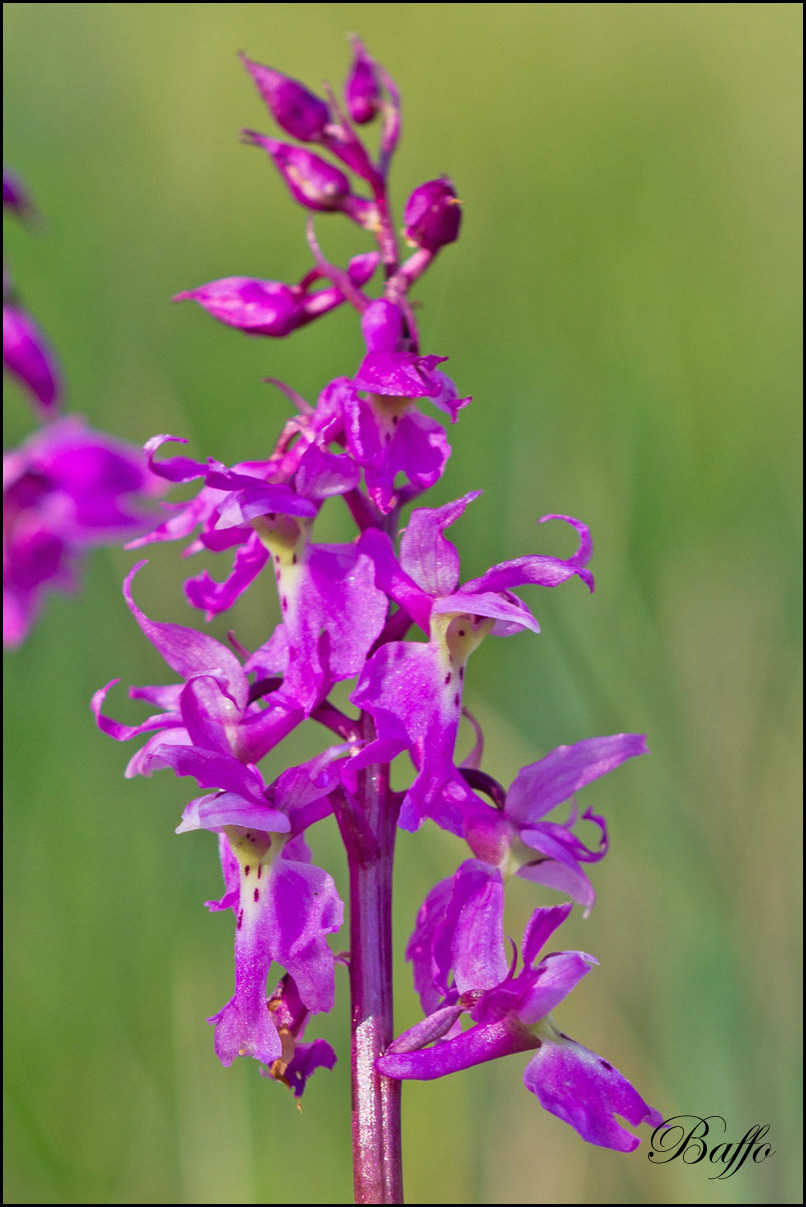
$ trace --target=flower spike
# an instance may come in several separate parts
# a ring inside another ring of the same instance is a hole
[[[451,453],[449,432],[471,401],[444,372],[446,357],[420,346],[412,288],[461,231],[462,207],[447,175],[426,181],[410,194],[402,230],[414,252],[402,263],[386,178],[400,137],[400,100],[394,83],[356,37],[342,99],[326,85],[321,98],[293,79],[242,55],[243,64],[282,131],[305,147],[246,130],[243,141],[267,151],[294,200],[306,210],[307,268],[296,282],[231,275],[179,293],[223,324],[253,337],[284,338],[345,303],[360,325],[361,354],[344,344],[342,370],[311,401],[273,377],[282,410],[276,440],[244,451],[251,459],[228,464],[162,449],[182,437],[156,435],[144,447],[150,474],[165,483],[196,483],[195,496],[171,505],[157,527],[128,544],[186,540],[185,554],[227,554],[226,569],[191,573],[184,594],[209,620],[237,605],[245,592],[276,588],[277,615],[250,643],[230,630],[228,646],[193,626],[152,620],[132,598],[136,565],[124,581],[124,600],[141,631],[171,669],[170,682],[129,689],[150,715],[130,725],[105,714],[106,696],[117,680],[96,692],[91,705],[100,729],[116,741],[141,740],[126,776],[166,771],[199,784],[175,831],[215,833],[225,886],[210,910],[233,913],[235,992],[213,1017],[215,1054],[226,1067],[246,1055],[299,1099],[314,1071],[336,1063],[336,1050],[322,1037],[305,1042],[305,1028],[335,1005],[337,962],[349,967],[356,1202],[402,1202],[399,1113],[400,1080],[437,1078],[501,1056],[528,1052],[524,1083],[543,1105],[589,1142],[628,1153],[640,1142],[627,1127],[661,1119],[616,1068],[559,1031],[552,1013],[598,962],[582,950],[545,951],[576,901],[588,914],[596,897],[587,871],[608,852],[607,822],[589,806],[580,818],[575,794],[647,749],[644,735],[621,733],[561,745],[518,771],[508,789],[485,769],[483,725],[462,704],[470,659],[485,639],[541,630],[519,589],[560,587],[578,578],[593,592],[591,535],[582,520],[552,513],[575,531],[577,549],[566,557],[526,553],[462,582],[460,553],[447,533],[482,492],[474,490],[436,506],[412,505],[441,479]],[[396,829],[428,833],[432,821],[463,844],[453,869],[426,893],[406,949],[424,1017],[395,1039],[392,1024],[392,878]],[[329,871],[314,864],[308,841],[317,824],[332,817],[344,844],[350,881],[350,952],[333,954],[345,910]],[[337,264],[321,250],[313,226],[317,213],[343,214],[377,245]],[[506,936],[504,917],[512,877],[528,880],[536,894],[561,893],[572,900],[534,907],[519,946]],[[322,745],[297,765],[286,739],[313,720]],[[352,535],[325,544],[322,512],[342,506]],[[40,484],[23,473],[18,488],[21,507]],[[379,119],[375,155],[363,142],[364,128]],[[40,562],[60,558],[44,531]],[[459,729],[463,714],[473,730],[472,748]],[[247,615],[264,616],[265,596]]]

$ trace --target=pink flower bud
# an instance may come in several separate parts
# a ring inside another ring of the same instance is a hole
[[[313,153],[261,135],[251,130],[244,130],[243,134],[245,141],[262,147],[270,154],[294,198],[306,208],[317,211],[331,211],[343,209],[350,195],[350,186],[347,176],[337,168]]]
[[[415,245],[433,252],[457,239],[461,221],[461,205],[456,196],[453,186],[447,177],[425,183],[414,190],[407,203],[404,215],[405,236]]]
[[[399,307],[386,299],[377,299],[370,304],[362,316],[361,323],[362,331],[368,352],[397,352],[403,329],[403,315]]]
[[[291,288],[282,283],[241,277],[232,277],[211,282],[196,289],[179,293],[173,300],[194,300],[221,322],[253,334],[281,337],[287,335],[297,327],[302,316],[298,300]]]
[[[350,117],[358,124],[366,124],[376,116],[381,102],[381,89],[374,62],[366,52],[362,43],[357,39],[353,39],[354,59],[345,86],[345,97]]]
[[[251,75],[261,96],[275,120],[286,133],[302,141],[312,141],[319,137],[330,120],[328,105],[300,83],[285,75],[261,64],[252,61],[241,52],[241,61]]]

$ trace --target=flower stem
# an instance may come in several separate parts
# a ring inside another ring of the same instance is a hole
[[[350,869],[352,1126],[355,1200],[357,1204],[398,1204],[403,1202],[400,1120],[400,1081],[387,1079],[377,1072],[374,1064],[393,1037],[392,941],[391,924],[392,878],[396,824],[399,803],[390,788],[388,765],[373,765],[360,772],[357,803],[366,824],[376,841],[370,845],[350,833],[347,823],[341,824]],[[361,717],[362,735],[370,740],[375,735],[371,718],[365,714]]]

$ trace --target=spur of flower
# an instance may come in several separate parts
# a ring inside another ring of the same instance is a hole
[[[471,910],[458,918],[457,945],[465,949],[469,957],[455,965],[455,982],[444,1003],[420,1023],[394,1040],[376,1065],[382,1074],[391,1078],[430,1080],[504,1056],[526,1051],[534,1052],[523,1074],[524,1083],[545,1108],[573,1127],[588,1142],[625,1152],[633,1151],[641,1141],[618,1122],[617,1115],[634,1126],[645,1122],[658,1127],[663,1116],[647,1104],[625,1077],[608,1062],[560,1031],[551,1013],[598,961],[581,951],[550,952],[539,959],[542,948],[571,911],[571,903],[535,910],[525,929],[522,945],[522,969],[517,973],[517,949],[508,970],[502,944],[490,943],[488,927],[483,930],[488,937],[482,948],[475,944],[478,936]],[[498,900],[498,931],[503,934],[503,893]],[[474,1023],[466,1031],[460,1028],[465,1014]],[[471,862],[463,877],[471,880],[476,871]]]

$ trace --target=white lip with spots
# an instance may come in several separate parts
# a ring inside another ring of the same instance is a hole
[[[441,714],[446,719],[459,719],[464,677],[464,671],[467,660],[493,626],[495,621],[489,618],[460,613],[434,613],[431,618],[431,638],[439,651],[440,661],[445,671],[441,694]]]

